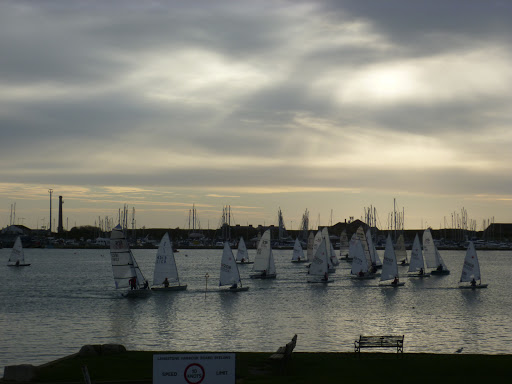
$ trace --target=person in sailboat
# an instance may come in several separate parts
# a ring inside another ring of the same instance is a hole
[[[267,274],[267,270],[266,269],[264,270],[263,271],[261,275],[262,276],[266,276]]]
[[[16,268],[17,267],[20,265],[20,261],[18,259],[15,264]]]
[[[398,277],[396,275],[395,277],[391,284],[394,285],[398,285],[399,281]]]
[[[237,287],[237,283],[235,283],[229,288],[233,290],[236,289],[237,289],[238,285]]]
[[[476,286],[476,280],[473,278],[470,283],[470,284],[472,287]]]
[[[420,268],[419,273],[420,277],[421,276],[425,273],[424,272],[423,268]]]
[[[372,273],[376,273],[377,269],[375,261],[374,263],[373,261],[371,267],[370,272]]]
[[[241,263],[245,263],[245,258],[242,258],[241,261]]]
[[[165,288],[168,288],[169,286],[169,281],[167,277],[166,277],[163,282],[162,284],[163,284]]]
[[[133,276],[129,281],[130,288],[131,290],[135,290],[136,288],[136,276]]]
[[[437,267],[437,271],[442,271],[443,269],[443,265],[441,264]]]
[[[144,283],[143,289],[149,289],[149,283],[146,279]]]
[[[324,278],[323,276],[322,281],[328,281],[328,274],[327,272],[324,274]]]
[[[359,277],[364,277],[364,273],[361,269],[360,272],[358,274]]]

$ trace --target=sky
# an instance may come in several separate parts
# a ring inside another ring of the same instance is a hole
[[[0,228],[14,223],[37,229],[50,225],[50,188],[52,192],[52,228],[58,215],[58,196],[63,196],[64,228],[96,224],[108,217],[117,224],[119,211],[126,205],[138,228],[188,228],[190,208],[195,205],[200,228],[218,228],[224,206],[231,206],[232,224],[277,225],[277,212],[281,208],[287,229],[297,229],[307,208],[311,227],[362,218],[367,207],[375,208],[379,228],[388,229],[394,207],[403,212],[406,229],[452,227],[463,210],[478,231],[488,222],[512,222],[512,86],[512,2],[487,0],[431,1],[390,0],[290,1],[134,1],[1,0],[0,9]]]

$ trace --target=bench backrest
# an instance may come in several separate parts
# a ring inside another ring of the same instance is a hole
[[[378,336],[365,336],[361,335],[359,341],[359,345],[362,346],[368,345],[369,346],[392,346],[403,345],[404,335],[399,335],[401,336],[396,335]]]

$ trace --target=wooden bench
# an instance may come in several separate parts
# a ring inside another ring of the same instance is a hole
[[[404,335],[372,336],[366,336],[360,335],[359,340],[355,340],[354,344],[355,348],[355,352],[360,353],[362,348],[396,348],[397,353],[403,353]]]
[[[291,341],[284,346],[280,347],[276,352],[269,357],[269,359],[274,360],[278,360],[285,361],[289,359],[296,345],[297,339],[297,335],[294,335],[294,336]]]

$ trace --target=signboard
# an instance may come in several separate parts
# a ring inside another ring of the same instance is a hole
[[[153,355],[153,384],[235,384],[235,353],[192,353],[190,354],[157,354]]]

